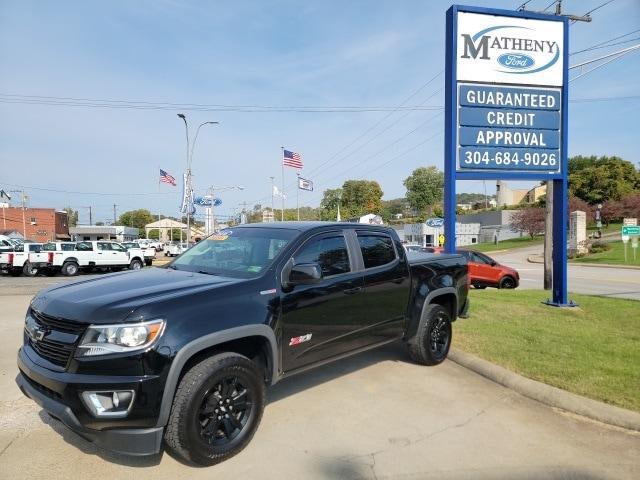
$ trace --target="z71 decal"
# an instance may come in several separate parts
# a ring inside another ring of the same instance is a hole
[[[310,341],[312,337],[311,333],[308,334],[291,338],[289,344],[289,346],[295,346],[301,344],[301,343]]]

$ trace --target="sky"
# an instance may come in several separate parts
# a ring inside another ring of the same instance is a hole
[[[92,206],[93,221],[112,221],[114,203],[118,213],[137,208],[177,217],[182,189],[158,183],[160,167],[179,179],[186,166],[185,128],[177,113],[186,114],[193,135],[198,124],[211,120],[221,123],[202,127],[194,151],[192,169],[196,194],[205,194],[208,187],[243,186],[243,190],[219,191],[223,203],[215,213],[229,216],[244,203],[271,205],[271,175],[281,185],[281,146],[301,154],[305,165],[302,175],[314,181],[316,191],[300,193],[300,205],[317,206],[326,188],[335,188],[351,177],[378,180],[387,199],[404,196],[403,180],[417,167],[434,165],[443,170],[444,37],[446,1],[373,0],[333,1],[194,1],[164,0],[60,1],[0,0],[0,188],[7,190],[25,189],[30,207],[78,208],[81,223],[88,223],[88,206]],[[571,82],[569,118],[569,155],[618,155],[635,163],[640,162],[638,115],[640,111],[640,52],[635,52]],[[594,12],[592,22],[571,25],[570,49],[571,53],[640,29],[640,0],[615,0]],[[640,30],[617,41],[635,41],[570,56],[572,65],[640,42]],[[258,111],[253,107],[232,111],[214,105],[285,107],[318,106],[332,111]],[[601,0],[564,0],[564,13],[583,14],[605,2]],[[285,171],[286,207],[295,207],[295,170]],[[495,0],[468,3],[481,6],[514,9],[523,2]],[[483,192],[483,182],[458,182],[458,191]],[[551,1],[532,0],[526,8],[542,11]],[[70,99],[85,99],[82,106],[69,106]],[[369,107],[365,111],[345,111],[345,107]],[[398,106],[421,106],[417,109],[392,109]],[[487,182],[490,195],[496,189]]]

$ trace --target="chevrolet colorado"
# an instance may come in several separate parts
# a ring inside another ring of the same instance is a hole
[[[436,365],[446,359],[452,338],[451,323],[467,309],[468,276],[466,260],[459,255],[406,254],[393,229],[369,225],[319,222],[280,222],[267,224],[249,224],[223,230],[204,239],[164,267],[118,273],[44,289],[32,299],[26,315],[23,344],[18,353],[18,387],[48,413],[85,438],[111,450],[132,455],[147,455],[159,452],[163,442],[180,457],[199,464],[212,465],[235,455],[251,441],[263,414],[266,386],[309,368],[397,340],[406,342],[410,358],[421,364]]]

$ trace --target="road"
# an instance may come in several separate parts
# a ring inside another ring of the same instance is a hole
[[[104,451],[76,436],[22,395],[13,382],[16,374],[15,355],[22,340],[23,317],[34,287],[26,283],[0,298],[0,477],[14,480],[101,478],[171,480],[179,478],[202,479],[218,478],[267,479],[466,479],[640,479],[640,434],[610,427],[551,409],[494,383],[450,361],[433,368],[411,364],[402,345],[393,345],[357,356],[284,380],[269,390],[268,403],[261,426],[247,449],[227,462],[207,469],[184,465],[167,453],[148,458],[132,458]],[[53,281],[42,277],[40,283]]]
[[[640,270],[636,269],[610,268],[568,264],[568,286],[569,292],[599,295],[640,300]],[[529,255],[542,254],[542,246],[535,246],[496,253],[488,252],[486,253],[500,263],[516,268],[519,272],[521,277],[521,288],[532,289],[543,289],[543,265],[526,261]]]

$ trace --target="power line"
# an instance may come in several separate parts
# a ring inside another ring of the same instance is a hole
[[[555,4],[559,1],[557,0],[553,0],[549,5],[542,10],[542,12],[545,12]]]
[[[102,192],[88,192],[74,191],[60,190],[40,187],[21,185],[4,182],[0,181],[0,183],[5,185],[27,189],[32,190],[45,191],[55,193],[77,194],[86,195],[115,196],[137,196],[160,195],[175,195],[175,192],[156,192],[134,193],[126,193],[118,192],[120,193]]]
[[[527,4],[528,4],[533,0],[527,0],[518,7],[517,8],[516,10],[520,11],[524,11]]]
[[[606,45],[599,46],[595,46],[582,50],[578,52],[571,53],[570,55],[573,55],[579,53],[587,52],[595,50],[607,48],[611,47],[625,44],[640,40],[640,36],[638,37],[634,37],[634,38],[618,42],[610,43]]]
[[[310,106],[306,105],[296,106],[244,105],[226,105],[160,102],[102,99],[44,96],[0,93],[0,103],[13,104],[23,104],[55,106],[120,109],[135,110],[160,110],[179,111],[183,110],[200,111],[221,111],[243,113],[272,113],[287,112],[310,113],[348,113],[375,112],[418,111],[426,111],[441,108],[423,105],[407,106],[403,104],[399,106]]]
[[[615,0],[609,0],[605,2],[591,10],[585,13],[584,16],[588,16],[594,12],[607,5],[613,2]]]
[[[612,46],[613,45],[605,45],[614,41],[628,36],[640,31],[640,29],[637,29],[622,35],[617,36],[605,41],[597,43],[593,45],[582,50],[575,51],[569,54],[573,55],[589,51],[596,48]],[[631,40],[626,40],[629,41]]]

